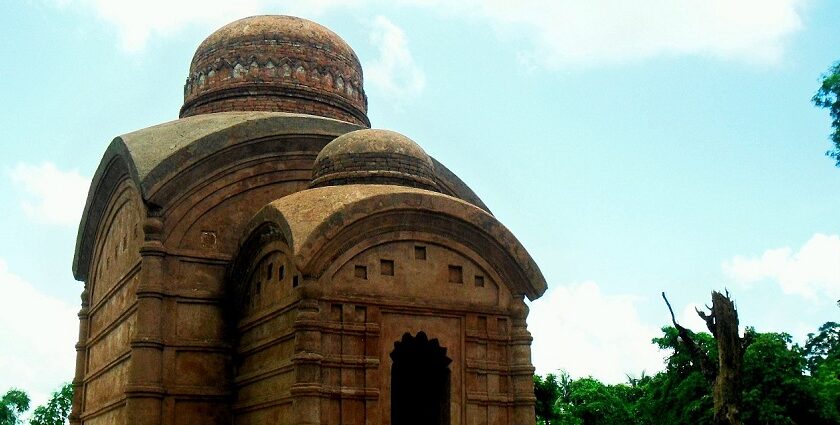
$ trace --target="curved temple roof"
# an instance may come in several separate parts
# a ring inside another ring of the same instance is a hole
[[[327,245],[343,231],[359,221],[381,213],[414,211],[455,219],[463,225],[466,233],[477,231],[478,239],[489,243],[482,244],[482,254],[490,256],[497,254],[496,266],[501,267],[505,264],[515,264],[514,271],[507,274],[509,284],[532,300],[542,295],[547,287],[544,277],[534,261],[515,236],[502,224],[486,211],[460,199],[428,190],[392,185],[345,185],[310,189],[286,196],[270,203],[255,216],[245,233],[249,237],[267,224],[273,224],[280,232],[292,251],[292,258],[303,273],[317,276],[320,272],[317,259]]]
[[[85,280],[94,237],[112,189],[124,175],[128,175],[134,182],[145,202],[151,205],[164,205],[166,201],[164,188],[184,170],[214,154],[240,142],[273,136],[294,135],[318,135],[332,138],[364,127],[339,120],[309,115],[277,112],[227,112],[198,115],[165,123],[126,134],[115,138],[108,147],[93,178],[78,232],[73,267],[74,276],[79,280]],[[437,183],[451,193],[488,211],[487,207],[462,181],[443,165],[433,159]]]

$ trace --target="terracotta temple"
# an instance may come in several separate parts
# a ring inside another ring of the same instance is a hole
[[[409,138],[390,131],[370,129],[361,66],[356,54],[338,35],[313,22],[286,16],[257,16],[236,21],[211,34],[196,51],[186,81],[180,119],[119,136],[108,147],[94,177],[79,230],[72,272],[84,283],[71,424],[321,424],[392,425],[534,424],[534,398],[526,298],[536,299],[547,289],[543,276],[525,249],[461,180]]]

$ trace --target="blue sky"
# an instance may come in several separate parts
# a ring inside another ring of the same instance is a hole
[[[296,14],[318,21],[341,35],[356,51],[364,65],[372,125],[405,133],[464,179],[525,245],[540,265],[552,289],[533,305],[529,323],[534,335],[534,362],[541,373],[564,368],[576,376],[593,375],[609,382],[661,367],[662,356],[648,341],[670,319],[658,293],[666,290],[683,323],[699,326],[690,309],[709,300],[710,289],[728,287],[739,305],[742,323],[764,331],[787,331],[799,340],[826,321],[840,318],[840,222],[840,170],[825,156],[830,128],[828,113],[809,104],[821,74],[840,57],[840,7],[830,0],[681,0],[672,2],[603,0],[441,1],[316,0],[302,5],[280,0],[214,1],[0,0],[0,53],[9,62],[0,71],[0,199],[4,219],[0,224],[0,392],[10,386],[23,387],[40,399],[73,375],[80,284],[72,279],[70,265],[78,220],[89,180],[109,141],[120,134],[177,118],[190,59],[200,41],[223,23],[258,13]]]

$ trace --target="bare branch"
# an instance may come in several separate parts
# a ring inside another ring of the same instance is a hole
[[[708,356],[697,344],[694,340],[690,331],[676,322],[675,315],[672,307],[664,292],[662,292],[662,297],[667,305],[671,315],[673,325],[677,329],[679,338],[682,340],[695,364],[699,365],[704,376],[708,379],[710,383],[714,382],[717,372],[716,368],[713,365],[712,361]]]
[[[717,330],[715,322],[715,317],[713,313],[708,315],[704,312],[700,311],[699,309],[695,308],[695,310],[701,319],[703,319],[707,327],[714,337],[716,334],[716,330]],[[710,307],[709,310],[713,311]]]
[[[674,312],[670,303],[666,296],[664,290],[661,294],[661,295],[665,302],[669,310],[674,327],[679,327],[679,326],[676,321]],[[840,303],[840,301],[837,302]]]

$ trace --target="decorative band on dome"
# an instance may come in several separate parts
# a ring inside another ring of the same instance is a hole
[[[319,161],[313,171],[312,187],[351,184],[390,184],[414,187],[437,191],[438,190],[433,171],[426,162],[412,156],[390,153],[371,152],[339,155]]]
[[[406,186],[439,191],[431,158],[412,140],[398,133],[386,130],[366,129],[351,132],[338,137],[322,149],[315,161],[311,186],[316,187],[352,184],[382,184]]]
[[[356,55],[346,42],[330,30],[313,22],[295,17],[267,15],[245,18],[222,27],[203,41],[194,55],[184,89],[184,104],[181,109],[180,117],[206,113],[232,111],[270,111],[300,113],[322,116],[369,126],[367,115],[367,98],[364,92],[362,68]]]

